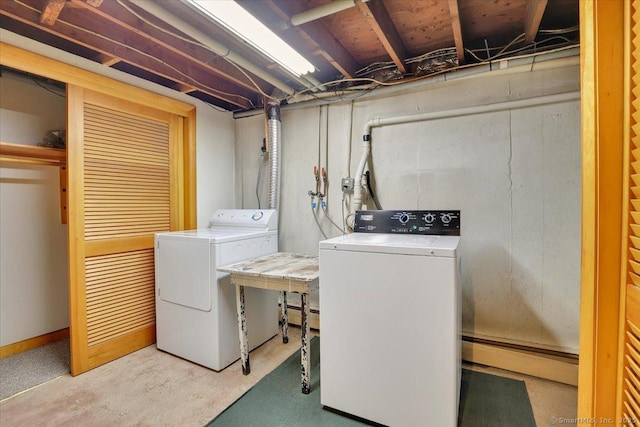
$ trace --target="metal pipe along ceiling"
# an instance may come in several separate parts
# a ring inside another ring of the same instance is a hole
[[[291,16],[290,23],[293,26],[297,26],[337,13],[355,6],[355,0],[334,0],[330,2],[312,9],[307,10]],[[366,2],[369,0],[361,0],[360,1]]]

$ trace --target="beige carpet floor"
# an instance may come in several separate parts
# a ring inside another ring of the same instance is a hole
[[[217,415],[299,348],[300,328],[290,327],[290,344],[283,345],[279,336],[274,338],[251,353],[251,374],[243,377],[239,361],[219,373],[160,351],[154,345],[145,348],[76,377],[67,374],[30,390],[0,402],[0,427],[27,426],[186,426],[203,426]],[[537,426],[551,426],[551,418],[576,418],[577,388],[571,386],[491,368],[464,365],[468,368],[525,380]]]
[[[61,376],[69,373],[70,360],[69,339],[67,338],[37,348],[8,357],[0,359],[0,401],[18,393],[29,389]]]

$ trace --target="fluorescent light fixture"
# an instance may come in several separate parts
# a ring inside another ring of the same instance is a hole
[[[209,17],[265,55],[294,75],[298,77],[307,73],[315,71],[315,67],[262,23],[233,0],[186,0],[187,3],[192,5]]]

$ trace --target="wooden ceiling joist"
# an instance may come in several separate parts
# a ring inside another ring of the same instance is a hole
[[[441,71],[441,64],[407,63],[409,57],[421,58],[430,53],[456,50],[453,62],[473,65],[492,53],[478,51],[508,46],[501,57],[516,54],[514,43],[539,42],[539,52],[559,46],[575,46],[577,35],[551,45],[540,40],[542,20],[547,31],[570,31],[579,21],[579,0],[288,0],[242,1],[242,6],[312,63],[316,68],[310,76],[296,78],[265,55],[218,25],[182,0],[0,0],[0,14],[3,29],[166,87],[188,94],[192,97],[230,111],[261,107],[264,97],[278,98],[316,84],[328,88],[341,77],[357,79],[359,70],[386,60],[404,82],[414,71],[424,74]]]
[[[173,38],[168,34],[156,29],[141,20],[114,2],[104,4],[102,8],[87,7],[85,1],[75,0],[70,0],[71,4],[78,5],[123,29],[134,33],[138,36],[145,38],[181,56],[186,60],[198,63],[216,75],[258,95],[263,91],[269,91],[271,87],[256,77],[253,82],[242,75],[238,76],[237,69],[226,61],[220,58],[215,61],[215,56],[207,49],[177,38]],[[254,82],[258,84],[259,88],[255,87]]]
[[[39,18],[39,22],[48,25],[53,25],[56,21],[58,17],[65,5],[66,0],[48,0],[46,5]]]
[[[115,64],[121,62],[121,59],[110,55],[102,54],[98,54],[97,56],[93,58],[94,61],[102,64],[106,66],[110,67]]]
[[[108,56],[121,58],[125,62],[145,71],[175,82],[195,86],[200,91],[225,102],[243,108],[251,108],[257,98],[254,94],[220,79],[212,79],[210,72],[197,64],[191,63],[185,63],[183,70],[179,70],[167,64],[179,62],[172,52],[158,52],[159,46],[150,44],[147,40],[147,45],[136,45],[128,35],[109,23],[100,23],[95,21],[95,16],[80,15],[76,17],[72,13],[82,10],[74,8],[68,10],[68,19],[77,18],[81,21],[83,25],[88,25],[97,31],[84,31],[77,25],[71,26],[58,20],[54,25],[45,27],[38,26],[39,13],[35,8],[27,7],[26,2],[0,2],[0,14],[10,17],[16,20],[45,31]],[[100,33],[103,37],[95,37],[96,32]],[[142,39],[136,39],[138,43]]]
[[[465,56],[461,25],[459,14],[458,4],[458,0],[448,0],[449,8],[449,13],[451,18],[451,22],[455,44],[459,66],[465,63]]]
[[[182,93],[189,93],[194,92],[199,89],[192,86],[179,83],[177,83],[171,88]]]
[[[548,0],[529,0],[525,20],[525,43],[528,44],[534,42],[548,2]]]
[[[358,69],[359,65],[353,57],[323,25],[318,22],[309,22],[293,28],[297,35],[311,43],[320,51],[322,56],[339,72],[344,76],[348,78],[355,78],[355,73]],[[279,15],[284,22],[289,22],[291,16],[303,12],[307,9],[303,2],[280,1],[268,0],[267,4],[271,9]],[[254,4],[249,6],[253,8]]]
[[[398,69],[403,74],[407,72],[405,61],[408,56],[407,50],[389,14],[381,0],[370,0],[366,3],[360,0],[356,0],[356,5],[363,14]]]

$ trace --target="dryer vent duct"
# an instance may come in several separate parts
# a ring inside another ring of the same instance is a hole
[[[281,127],[280,104],[268,104],[266,109],[267,119],[267,137],[269,150],[270,168],[270,180],[268,200],[268,205],[269,209],[274,209],[279,212],[280,174],[280,160],[281,154],[280,150],[281,140]]]

